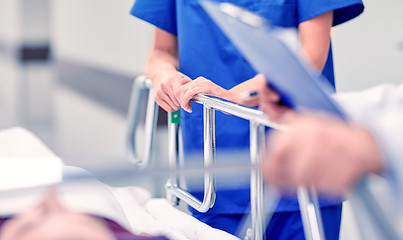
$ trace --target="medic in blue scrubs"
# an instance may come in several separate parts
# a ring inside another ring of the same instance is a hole
[[[136,0],[130,14],[150,23],[156,27],[153,47],[145,67],[145,73],[154,83],[157,103],[168,112],[178,110],[181,106],[190,110],[186,103],[180,102],[190,94],[204,93],[244,104],[238,97],[242,91],[256,90],[254,83],[255,72],[249,64],[210,18],[200,5],[198,0]],[[272,24],[283,27],[294,27],[298,29],[303,51],[315,67],[319,70],[334,87],[334,78],[330,39],[330,27],[346,22],[360,15],[364,8],[361,0],[227,0],[269,19]],[[246,188],[235,190],[218,189],[215,206],[206,213],[200,213],[191,209],[194,216],[213,227],[235,234],[244,215],[248,210],[250,199],[250,190]],[[283,196],[266,231],[267,239],[304,239],[304,234],[297,199],[293,196]],[[249,148],[249,122],[236,117],[216,112],[216,142],[217,150]],[[203,151],[203,113],[201,104],[191,104],[192,113],[181,110],[181,123],[185,155]],[[326,239],[338,239],[341,219],[341,201],[321,199],[322,215]],[[255,100],[245,104],[253,106],[257,101],[257,96]],[[202,198],[202,193],[195,193]]]

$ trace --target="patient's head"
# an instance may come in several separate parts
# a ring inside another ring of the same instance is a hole
[[[71,211],[63,207],[57,198],[55,190],[50,190],[39,204],[22,214],[15,217],[4,224],[1,230],[0,236],[0,240],[110,240],[115,239],[112,232],[103,224],[102,220],[92,216]]]

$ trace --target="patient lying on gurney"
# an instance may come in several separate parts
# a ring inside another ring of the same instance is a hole
[[[49,239],[89,240],[124,239],[238,239],[233,236],[205,225],[194,218],[174,208],[164,199],[153,199],[147,190],[137,187],[111,187],[90,177],[89,173],[77,167],[64,166],[58,158],[31,133],[23,129],[17,128],[0,131],[0,240]],[[82,176],[89,175],[84,180],[61,184],[62,177],[73,173]],[[49,189],[34,186],[45,185],[58,185]]]
[[[164,237],[148,237],[135,235],[126,230],[116,223],[107,219],[95,216],[72,211],[64,207],[58,199],[56,191],[53,189],[46,193],[42,201],[24,213],[17,216],[5,222],[1,227],[0,240],[49,240],[64,239],[97,240],[130,239],[167,239]]]

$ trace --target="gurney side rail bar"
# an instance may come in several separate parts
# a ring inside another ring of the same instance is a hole
[[[178,176],[172,175],[171,177],[166,185],[168,201],[169,199],[173,205],[178,204],[179,199],[184,201],[199,212],[206,212],[214,205],[216,193],[215,184],[215,175],[211,172],[206,172],[204,175],[204,197],[202,202],[185,190],[179,187],[180,184]],[[215,111],[211,108],[205,105],[203,117],[204,117],[204,167],[209,168],[214,166],[216,157],[215,150]],[[172,118],[169,118],[169,153],[170,167],[175,170],[179,164],[179,125],[175,123],[172,123]]]
[[[126,145],[130,160],[136,164],[140,169],[147,168],[149,165],[151,156],[153,139],[154,139],[156,125],[158,117],[158,106],[155,101],[154,98],[153,84],[152,84],[151,80],[144,76],[140,76],[135,78],[132,89],[130,102],[129,106],[128,117],[128,129],[126,137]],[[144,143],[143,147],[144,151],[140,159],[139,155],[136,149],[136,130],[138,126],[139,122],[139,117],[142,106],[142,99],[146,91],[149,93],[148,98],[145,122]]]
[[[257,110],[242,106],[231,102],[225,101],[219,99],[206,96],[202,94],[195,96],[193,100],[198,103],[207,105],[217,110],[222,111],[241,118],[263,125],[279,130],[285,130],[284,126],[277,124],[269,120],[262,111]]]

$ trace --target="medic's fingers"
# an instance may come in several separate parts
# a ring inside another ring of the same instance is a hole
[[[253,95],[255,96],[241,97],[240,96],[239,104],[245,105],[246,106],[253,107],[259,105],[259,96],[257,95]]]
[[[191,106],[191,102],[192,98],[198,94],[208,93],[209,89],[206,87],[194,87],[187,90],[184,95],[182,100],[181,105],[186,111],[190,112],[192,111]]]
[[[192,82],[192,80],[191,79],[187,77],[184,77],[180,79],[180,84],[182,85],[186,84],[190,82]]]
[[[280,100],[280,95],[269,87],[267,87],[266,90],[267,90],[268,98],[270,101],[278,103]]]
[[[183,86],[193,81],[189,78],[185,76],[183,76],[179,81],[175,87],[173,87],[173,90],[176,98],[179,104],[179,107],[181,107],[181,103],[183,98],[184,93]]]
[[[161,95],[162,99],[163,99],[173,108],[178,108],[179,110],[180,105],[178,101],[175,96],[173,89],[172,80],[168,81],[166,81],[162,83],[161,84],[161,90],[163,91],[156,93],[160,95]]]
[[[192,81],[188,81],[184,79],[181,81],[185,83],[180,87],[180,91],[184,94],[182,94],[182,98],[180,104],[180,105],[184,110],[188,112],[192,112],[191,105],[191,100],[195,94],[201,93],[200,87],[198,87],[200,83],[200,80],[204,78],[200,77]]]
[[[260,110],[264,112],[269,118],[270,120],[275,121],[279,121],[279,120],[284,112],[286,110],[280,107],[275,103],[266,103],[268,104],[261,105],[259,106]]]
[[[269,87],[268,85],[267,87],[267,83],[264,83],[261,87],[259,91],[260,92],[262,93],[261,98],[263,101],[268,102],[276,102],[276,103],[280,101],[280,95]]]
[[[186,111],[188,112],[192,112],[191,106],[190,101],[191,103],[191,100],[196,93],[196,88],[187,88],[190,86],[186,85],[188,86],[182,91],[185,91],[183,95],[181,103],[181,107]]]
[[[167,103],[164,99],[159,96],[161,95],[156,95],[155,98],[155,100],[159,106],[163,108],[164,110],[168,112],[172,112],[178,110],[179,108],[172,107],[171,105]]]

